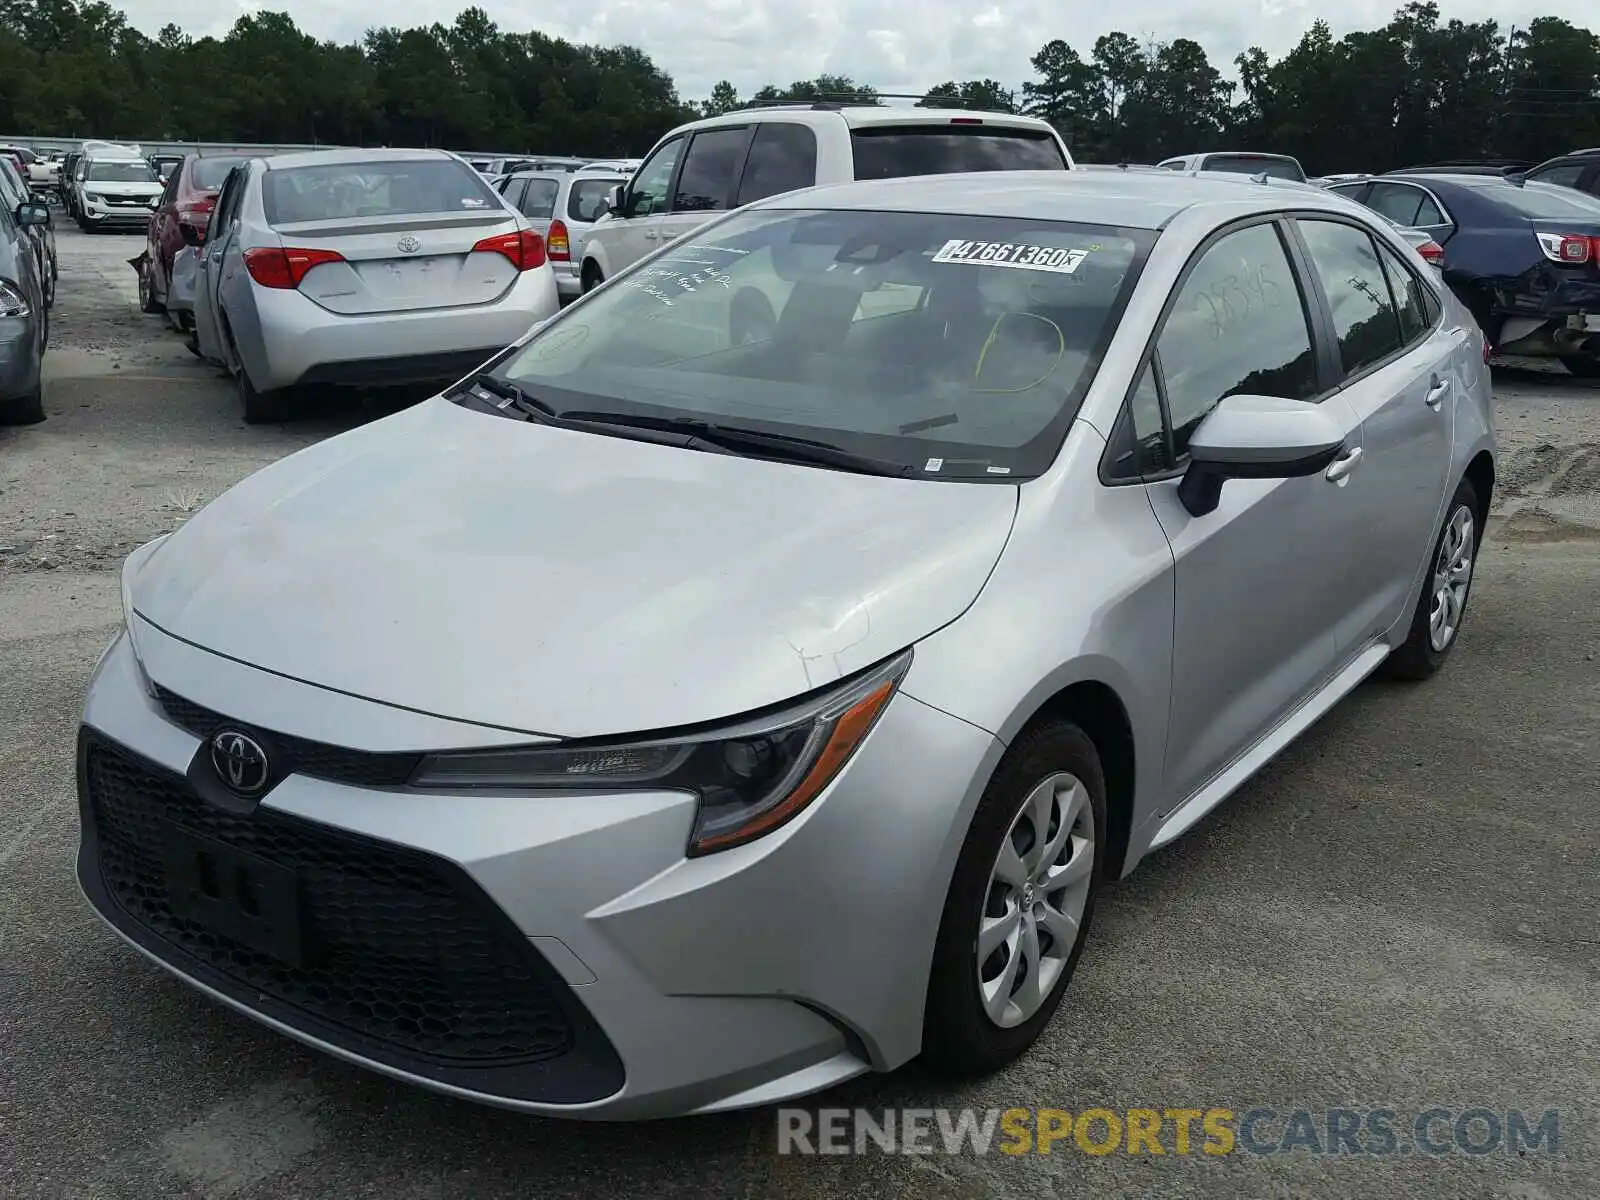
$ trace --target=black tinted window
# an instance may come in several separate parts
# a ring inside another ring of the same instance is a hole
[[[1298,222],[1332,311],[1342,364],[1349,375],[1396,352],[1402,345],[1400,321],[1390,297],[1388,284],[1371,236],[1356,227],[1333,222],[1303,219]]]
[[[817,146],[814,133],[807,126],[791,123],[768,123],[760,126],[751,145],[736,203],[741,206],[772,195],[812,186],[816,181]]]
[[[193,187],[202,190],[218,190],[232,168],[245,160],[241,157],[216,157],[206,156],[197,158],[193,168],[192,177]]]
[[[1265,174],[1270,177],[1304,182],[1306,176],[1295,160],[1276,157],[1240,155],[1215,155],[1205,158],[1203,165],[1204,170],[1254,175]]]
[[[527,181],[527,188],[518,204],[522,213],[532,219],[547,219],[553,217],[555,205],[559,189],[559,183],[552,179],[535,178]]]
[[[1241,393],[1307,400],[1319,392],[1308,319],[1291,267],[1275,228],[1264,223],[1225,236],[1205,252],[1180,289],[1157,343],[1176,451],[1182,457],[1195,430],[1206,415],[1226,396]]]
[[[497,209],[495,196],[481,176],[459,161],[441,158],[431,159],[353,162],[270,170],[262,179],[263,205],[267,221],[273,225],[324,220]]]
[[[1403,341],[1408,344],[1423,337],[1431,324],[1425,297],[1426,289],[1414,273],[1403,264],[1398,255],[1380,243],[1379,248],[1383,268],[1397,312]]]
[[[597,220],[602,206],[614,187],[626,181],[618,178],[597,177],[575,180],[571,186],[567,207],[568,219],[589,223]]]
[[[1067,164],[1054,137],[1041,131],[960,126],[929,125],[855,130],[852,135],[856,179],[895,178],[930,174],[991,171],[1066,169]]]
[[[1584,163],[1558,165],[1539,172],[1529,174],[1528,178],[1546,184],[1576,187],[1585,169]]]
[[[708,211],[726,209],[734,187],[734,177],[742,159],[750,134],[748,126],[707,130],[694,135],[678,180],[672,207],[679,211]]]
[[[1147,365],[1140,376],[1138,385],[1129,398],[1123,420],[1126,426],[1121,443],[1122,449],[1112,466],[1111,475],[1116,478],[1129,479],[1150,474],[1158,474],[1169,468],[1165,428],[1155,370]]]

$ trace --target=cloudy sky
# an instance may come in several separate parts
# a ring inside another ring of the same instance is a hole
[[[1228,70],[1235,53],[1254,42],[1277,54],[1292,46],[1316,17],[1328,19],[1336,34],[1385,24],[1401,0],[1133,0],[1081,6],[1089,11],[1070,17],[1071,6],[1048,0],[581,0],[533,5],[505,0],[479,0],[495,21],[508,31],[533,29],[579,42],[638,45],[672,75],[685,99],[702,99],[718,79],[729,78],[744,96],[768,82],[786,83],[825,72],[849,76],[887,92],[914,92],[945,79],[992,77],[1014,87],[1030,76],[1029,59],[1045,41],[1061,36],[1086,56],[1097,36],[1114,29],[1159,39],[1188,37],[1202,43],[1214,63]],[[150,34],[171,21],[196,36],[223,34],[238,16],[257,7],[288,11],[301,27],[321,38],[352,42],[373,25],[449,23],[467,0],[414,0],[400,7],[383,0],[273,0],[264,6],[229,0],[121,0],[132,22]],[[1600,29],[1600,16],[1587,0],[1443,0],[1444,16],[1473,20],[1496,17],[1504,29],[1549,14]]]

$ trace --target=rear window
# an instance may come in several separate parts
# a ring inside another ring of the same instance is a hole
[[[1270,177],[1301,182],[1306,182],[1306,176],[1296,160],[1281,157],[1238,155],[1216,155],[1205,158],[1203,166],[1204,170],[1256,175],[1264,173]]]
[[[500,202],[482,177],[465,165],[449,158],[416,160],[357,162],[269,170],[262,177],[263,206],[268,223],[274,225],[312,221],[368,217],[385,217],[496,209]]]
[[[610,410],[650,416],[686,416],[820,440],[894,462],[923,477],[1007,479],[1036,474],[1049,464],[1095,371],[1154,235],[1144,231],[988,216],[896,212],[751,209],[697,232],[588,297],[577,320],[554,320],[498,368],[500,374],[560,409]]]
[[[231,170],[236,166],[245,161],[245,157],[213,157],[208,156],[197,158],[192,173],[193,187],[202,190],[219,190]]]
[[[151,164],[143,160],[90,160],[86,177],[89,181],[104,182],[158,182],[157,172]]]
[[[623,178],[592,177],[575,180],[571,187],[567,208],[568,219],[591,224],[598,219],[601,208],[613,187],[624,182]]]
[[[1067,170],[1067,162],[1054,136],[1045,131],[996,127],[915,125],[899,127],[857,129],[852,135],[856,179],[864,180],[950,173],[1017,170]]]
[[[1571,219],[1593,221],[1600,219],[1600,200],[1578,191],[1556,185],[1529,182],[1520,188],[1514,185],[1492,187],[1492,196],[1497,203],[1525,217],[1537,219]]]

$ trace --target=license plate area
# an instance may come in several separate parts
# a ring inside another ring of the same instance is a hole
[[[299,967],[305,961],[297,874],[289,868],[173,824],[164,829],[169,900],[174,913],[286,964]]]

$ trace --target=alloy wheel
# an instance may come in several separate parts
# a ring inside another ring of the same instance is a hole
[[[1004,1029],[1020,1025],[1037,1013],[1060,983],[1080,933],[1092,881],[1096,832],[1090,796],[1081,780],[1062,771],[1042,780],[1024,799],[1003,839],[991,873],[977,936],[977,974],[982,1007],[991,1021]]]
[[[1470,509],[1462,504],[1452,515],[1446,529],[1432,576],[1432,598],[1429,616],[1429,641],[1434,652],[1442,652],[1451,644],[1461,625],[1474,564],[1475,544],[1475,523]]]

